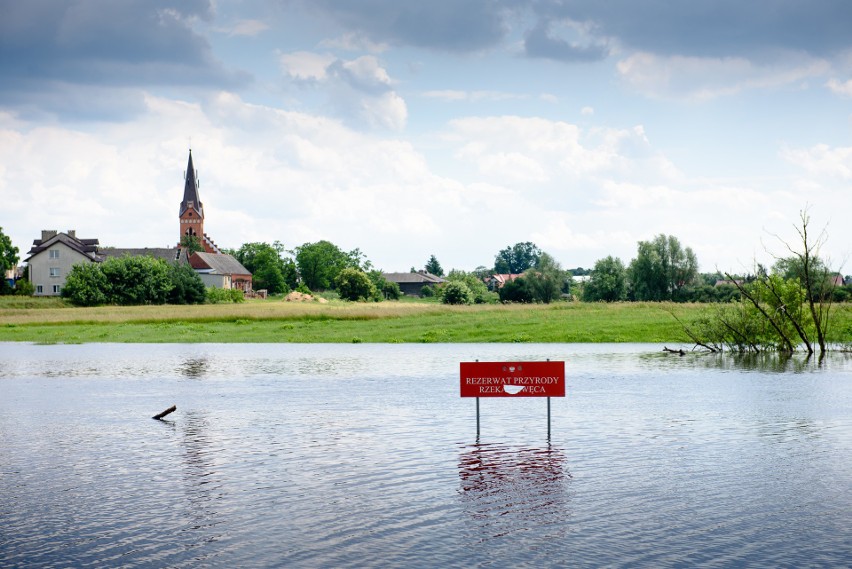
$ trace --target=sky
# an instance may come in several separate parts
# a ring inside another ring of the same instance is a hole
[[[103,0],[0,0],[0,226],[24,257],[42,229],[69,230],[114,247],[174,247],[179,237],[178,213],[189,149],[199,178],[207,234],[222,248],[237,248],[244,243],[281,241],[287,249],[327,239],[346,251],[359,248],[375,267],[388,272],[422,268],[433,254],[445,270],[493,266],[496,253],[514,243],[531,241],[566,268],[586,267],[611,254],[629,264],[640,241],[671,234],[696,253],[701,271],[742,273],[787,252],[783,243],[795,244],[801,212],[809,213],[811,235],[826,231],[821,255],[847,275],[852,211],[852,3],[845,0],[693,0],[685,3],[650,0]]]

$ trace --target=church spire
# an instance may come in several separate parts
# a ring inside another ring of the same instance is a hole
[[[198,191],[197,173],[193,166],[192,154],[190,148],[187,168],[185,176],[185,183],[183,200],[180,205],[179,217],[183,217],[185,212],[189,209],[195,210],[197,216],[203,218],[203,211],[202,204],[199,198]]]

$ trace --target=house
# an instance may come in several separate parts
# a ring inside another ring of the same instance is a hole
[[[446,282],[446,280],[433,274],[423,271],[416,272],[396,273],[383,273],[382,276],[389,282],[393,282],[397,284],[403,294],[413,296],[420,296],[422,288],[427,285],[434,286],[439,285]]]
[[[510,282],[522,276],[522,274],[494,274],[487,280],[486,285],[490,291],[496,291],[503,287],[507,282]]]
[[[65,233],[54,230],[42,230],[40,239],[36,239],[28,253],[29,257],[25,260],[29,266],[29,280],[34,285],[34,296],[59,296],[65,280],[73,265],[83,262],[99,262],[98,251],[99,240],[95,238],[82,239],[77,237],[75,230],[69,230]]]
[[[246,293],[252,293],[252,274],[235,258],[228,254],[218,254],[203,252],[195,252],[189,258],[189,262],[199,275],[206,286],[227,289],[239,289]]]

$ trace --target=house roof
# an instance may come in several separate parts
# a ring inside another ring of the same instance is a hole
[[[183,263],[187,263],[187,250],[179,248],[105,248],[98,251],[99,260],[103,261],[107,258],[118,258],[126,256],[148,256],[165,260],[170,263],[178,262]]]
[[[423,271],[418,272],[382,273],[382,275],[387,281],[399,284],[409,283],[422,284],[438,284],[446,282],[446,280],[433,274]]]
[[[203,207],[199,197],[198,189],[199,185],[196,179],[196,172],[193,165],[192,155],[190,149],[187,168],[185,176],[185,184],[183,200],[180,205],[179,217],[189,208],[189,202],[192,202],[192,208],[199,216],[203,216]]]
[[[228,254],[217,254],[202,252],[197,252],[190,256],[189,261],[193,268],[198,269],[211,269],[213,273],[217,274],[242,275],[251,275],[250,271],[243,266],[237,259]]]
[[[76,238],[76,233],[72,231],[65,233],[49,231],[42,231],[43,235],[42,239],[36,239],[28,253],[29,257],[24,261],[27,261],[42,252],[57,244],[62,244],[77,252],[96,261],[96,254],[98,250],[99,240],[95,238],[91,239],[82,239]]]

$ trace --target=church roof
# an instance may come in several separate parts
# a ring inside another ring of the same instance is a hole
[[[199,198],[198,189],[199,185],[196,179],[196,172],[193,165],[192,155],[190,149],[185,179],[184,195],[180,207],[179,216],[182,216],[185,211],[190,208],[189,204],[192,203],[192,208],[199,216],[203,216],[202,204]]]
[[[197,252],[190,256],[190,263],[194,269],[211,270],[215,274],[238,275],[249,275],[252,273],[247,269],[235,258],[228,254],[218,254],[202,252]]]

